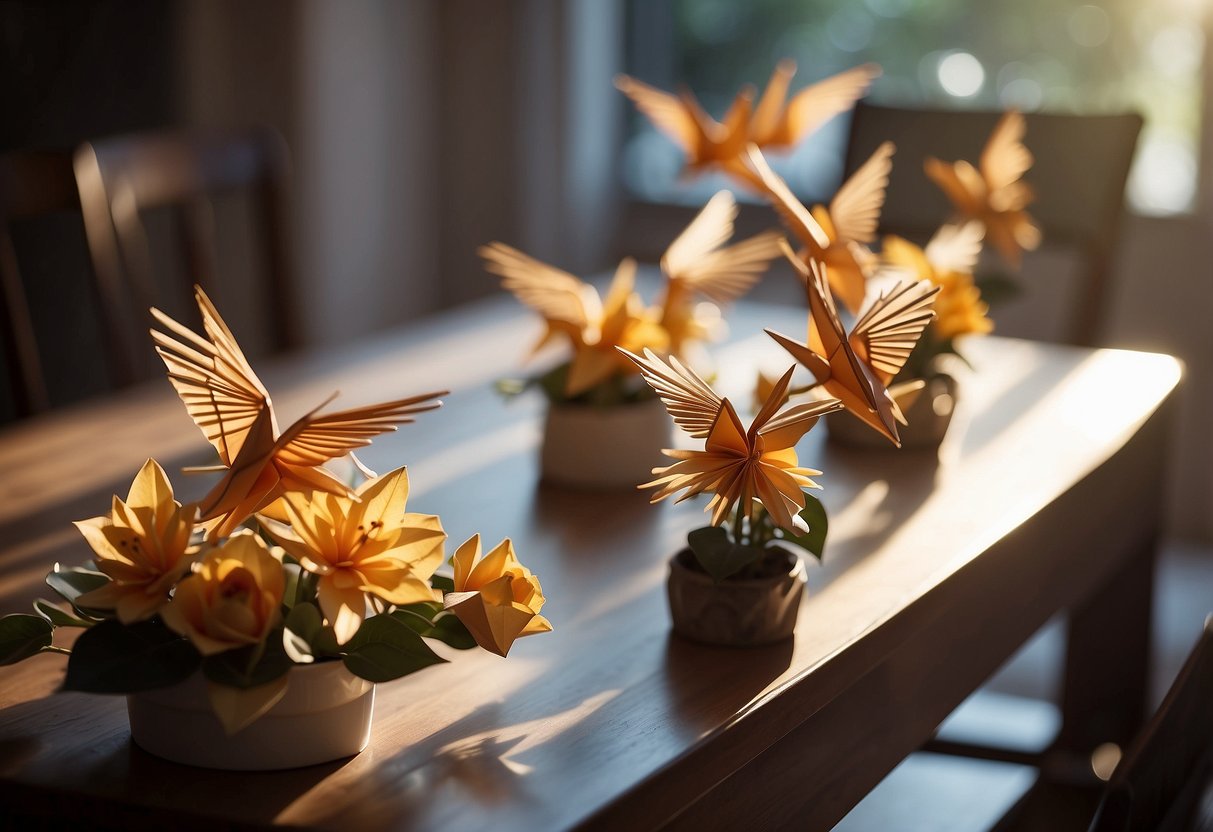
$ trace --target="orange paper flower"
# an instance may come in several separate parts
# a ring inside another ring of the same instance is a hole
[[[981,293],[974,283],[972,272],[980,253],[984,228],[979,221],[973,220],[962,226],[944,225],[933,237],[924,249],[897,236],[886,237],[882,250],[882,258],[893,273],[908,273],[912,277],[930,282],[941,288],[933,306],[937,316],[932,326],[937,338],[944,340],[967,334],[988,334],[995,326],[988,316],[988,305],[981,300]]]
[[[707,491],[714,494],[706,509],[712,514],[712,525],[720,525],[737,502],[746,518],[752,517],[754,499],[758,499],[779,527],[793,529],[793,516],[805,507],[804,488],[818,488],[812,478],[822,472],[799,466],[794,446],[822,415],[843,408],[837,398],[797,405],[781,410],[794,369],[790,368],[775,385],[747,431],[729,400],[720,398],[700,376],[671,357],[668,363],[649,351],[644,357],[629,355],[641,369],[646,380],[660,396],[677,424],[693,437],[705,439],[705,450],[663,450],[664,454],[680,462],[652,470],[657,479],[638,487],[659,489],[652,497],[654,504],[682,490],[678,502]]]
[[[539,581],[517,558],[510,540],[506,538],[481,559],[480,535],[475,535],[459,547],[452,558],[454,569],[454,591],[445,596],[444,607],[454,612],[482,648],[505,657],[515,639],[552,630],[551,625],[540,613],[545,601]]]
[[[127,624],[152,617],[169,599],[169,591],[188,569],[192,558],[189,543],[198,509],[192,504],[184,506],[175,501],[172,487],[159,464],[149,458],[133,481],[125,502],[114,495],[110,517],[97,517],[75,523],[96,554],[96,567],[110,578],[110,583],[82,595],[77,601],[81,606],[102,609],[114,609],[120,622]]]
[[[162,609],[162,617],[169,628],[188,638],[203,655],[209,655],[261,642],[280,619],[285,583],[285,573],[281,562],[273,556],[262,540],[247,529],[234,535],[223,545],[210,550],[203,559],[197,572],[179,583],[170,602]]]
[[[322,611],[332,626],[339,645],[346,643],[357,632],[366,615],[367,595],[395,605],[436,600],[428,580],[442,561],[445,535],[438,516],[404,512],[410,487],[406,471],[403,467],[362,483],[353,498],[319,492],[287,494],[284,503],[290,526],[263,519],[265,529],[306,570],[319,576],[318,599]]]
[[[665,351],[669,345],[669,335],[634,290],[636,263],[629,257],[620,263],[605,299],[590,285],[568,273],[543,263],[503,243],[493,243],[478,250],[488,270],[503,277],[502,286],[544,317],[548,330],[535,349],[557,336],[567,337],[573,352],[566,383],[565,395],[571,398],[584,393],[618,373],[633,373],[635,368],[615,350],[617,346],[638,350],[647,347]]]

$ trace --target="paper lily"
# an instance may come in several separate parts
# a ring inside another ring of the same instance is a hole
[[[168,602],[171,589],[189,568],[193,557],[189,544],[198,508],[192,504],[183,506],[174,500],[173,488],[156,460],[148,459],[132,483],[125,502],[114,495],[110,517],[97,517],[74,523],[95,552],[97,568],[110,578],[110,583],[82,595],[77,601],[82,607],[113,610],[124,625],[149,618]]]
[[[808,266],[789,250],[785,253],[807,283],[809,303],[808,342],[802,343],[768,329],[767,333],[812,373],[825,393],[840,400],[847,410],[900,447],[897,423],[906,424],[905,418],[886,386],[901,368],[933,314],[930,306],[939,289],[921,281],[905,281],[873,301],[848,334],[844,330],[820,264],[810,258]]]
[[[259,643],[280,620],[285,584],[285,573],[282,565],[261,540],[249,530],[242,530],[204,555],[197,572],[178,583],[172,599],[161,612],[165,624],[176,632],[187,637],[204,656]]]
[[[693,437],[706,439],[704,450],[663,449],[663,454],[679,461],[667,467],[652,469],[656,479],[638,487],[658,489],[650,499],[654,504],[682,490],[679,502],[706,491],[714,494],[705,510],[710,511],[712,525],[721,525],[735,504],[746,518],[752,517],[755,498],[760,502],[780,528],[794,529],[793,517],[806,506],[803,488],[818,488],[812,478],[822,472],[799,466],[794,446],[822,415],[843,408],[837,398],[801,404],[781,410],[794,368],[790,368],[776,384],[747,431],[729,400],[718,396],[700,376],[671,357],[667,362],[648,350],[644,357],[628,355],[641,369],[646,380],[664,402],[676,424]]]
[[[454,570],[454,591],[445,595],[444,606],[458,617],[482,648],[505,657],[515,639],[552,630],[551,624],[540,613],[545,601],[539,581],[517,558],[510,540],[506,538],[481,558],[480,535],[474,535],[457,549],[452,559]]]
[[[267,518],[261,521],[274,540],[306,570],[318,576],[318,598],[321,611],[332,626],[339,645],[346,643],[357,631],[365,618],[368,595],[394,605],[436,600],[428,579],[442,562],[445,533],[437,516],[405,512],[409,489],[406,469],[402,467],[361,484],[353,498],[321,492],[287,494],[283,503],[290,522],[289,527]]]
[[[618,373],[634,373],[634,368],[614,350],[618,346],[633,349],[649,348],[668,350],[669,336],[634,290],[636,263],[629,257],[620,263],[605,299],[601,299],[594,287],[568,273],[543,263],[503,243],[493,243],[478,250],[488,270],[503,277],[502,285],[522,302],[541,314],[547,323],[547,330],[536,349],[555,337],[565,336],[573,350],[564,393],[571,398],[587,391]]]
[[[708,316],[696,301],[702,297],[721,304],[733,301],[748,291],[767,270],[771,262],[780,252],[778,232],[768,231],[732,245],[725,245],[733,234],[738,205],[729,191],[721,191],[714,195],[695,218],[667,249],[661,260],[662,271],[666,278],[665,292],[658,305],[661,309],[660,322],[669,336],[668,352],[681,356],[687,341],[707,340],[720,313]]]
[[[280,432],[268,392],[253,371],[234,337],[201,287],[194,287],[206,335],[204,339],[155,308],[151,314],[169,333],[151,330],[157,351],[168,369],[169,378],[187,408],[189,414],[218,452],[224,476],[201,502],[201,520],[215,521],[208,536],[211,541],[228,535],[248,517],[289,491],[316,490],[348,496],[350,489],[320,466],[371,442],[371,438],[411,421],[414,414],[439,407],[442,391],[324,415],[316,415],[325,402]]]
[[[1025,250],[1035,249],[1040,243],[1041,233],[1026,208],[1033,198],[1032,188],[1021,179],[1033,164],[1033,156],[1023,143],[1026,125],[1023,115],[1015,111],[1007,111],[995,127],[983,150],[977,168],[964,159],[950,163],[929,157],[924,163],[925,172],[944,192],[962,217],[976,219],[984,224],[987,238],[1007,261],[1017,267]]]

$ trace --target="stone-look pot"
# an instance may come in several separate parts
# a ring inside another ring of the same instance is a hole
[[[903,449],[928,449],[940,446],[950,424],[957,399],[957,382],[951,375],[940,374],[931,377],[922,391],[897,400],[909,424],[897,426]],[[895,450],[895,445],[850,413],[841,412],[825,416],[829,440],[852,447]]]
[[[786,556],[786,571],[768,578],[752,579],[728,579],[718,582],[694,566],[694,556],[688,548],[671,558],[667,588],[673,627],[677,633],[695,641],[709,644],[741,647],[766,645],[787,639],[793,635],[801,600],[806,584],[806,570],[800,558],[781,550],[777,554]]]
[[[565,404],[550,404],[546,416],[541,455],[541,469],[544,482],[586,488],[633,488],[652,479],[652,467],[664,464],[661,449],[671,447],[673,423],[659,399],[653,398],[636,403],[611,407]]]
[[[374,685],[350,673],[340,661],[293,667],[284,697],[255,722],[229,737],[209,705],[206,680],[200,672],[176,686],[127,696],[128,714],[133,741],[147,752],[174,762],[209,768],[231,770],[267,770],[296,768],[335,760],[359,753],[369,743],[374,699]]]

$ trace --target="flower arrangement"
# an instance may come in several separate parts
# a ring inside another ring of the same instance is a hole
[[[137,693],[175,685],[199,673],[206,679],[211,707],[230,735],[253,723],[285,695],[293,667],[340,661],[351,674],[373,683],[391,680],[444,661],[425,641],[432,638],[459,650],[478,646],[504,657],[517,638],[550,630],[540,583],[518,560],[507,538],[482,559],[477,535],[459,547],[453,558],[454,577],[439,576],[446,536],[438,516],[408,512],[409,478],[403,466],[350,487],[321,466],[437,405],[439,393],[319,416],[315,409],[279,434],[268,394],[208,298],[197,289],[205,337],[153,310],[164,331],[153,331],[158,350],[189,413],[218,451],[223,477],[200,503],[181,504],[161,466],[150,458],[135,477],[125,500],[115,496],[109,513],[75,524],[94,552],[95,562],[76,568],[55,567],[46,580],[70,609],[39,600],[33,614],[0,617],[0,663],[8,664],[42,652],[70,653],[63,689],[103,693]],[[83,629],[71,649],[52,643],[57,628]]]
[[[713,494],[705,510],[711,514],[711,524],[688,534],[688,544],[701,569],[716,580],[762,573],[766,554],[789,546],[804,549],[820,559],[823,551],[827,522],[820,502],[804,490],[819,487],[811,478],[822,472],[800,466],[794,447],[822,415],[844,407],[835,397],[782,408],[793,371],[792,367],[782,376],[747,429],[730,401],[717,395],[703,378],[673,358],[664,360],[649,350],[642,356],[628,354],[667,408],[675,423],[693,438],[705,440],[703,450],[664,449],[663,453],[678,462],[652,471],[655,479],[639,487],[657,489],[651,500],[655,503],[682,491],[679,501],[704,493]]]
[[[612,406],[650,398],[651,392],[638,380],[636,368],[616,348],[636,353],[650,348],[659,354],[685,356],[692,345],[715,338],[720,332],[721,313],[718,304],[728,304],[749,290],[779,253],[777,231],[765,232],[728,246],[738,208],[731,192],[718,192],[665,252],[661,264],[663,287],[655,304],[648,307],[635,288],[636,264],[630,257],[621,262],[604,299],[592,285],[497,241],[479,249],[489,271],[503,277],[502,285],[544,318],[546,330],[533,352],[555,340],[564,339],[571,354],[569,360],[530,380],[498,384],[503,393],[517,393],[531,385],[539,386],[551,402]]]

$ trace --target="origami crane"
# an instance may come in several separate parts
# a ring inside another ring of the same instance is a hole
[[[1041,232],[1026,209],[1034,197],[1032,188],[1021,179],[1033,164],[1033,156],[1023,143],[1026,125],[1023,115],[1015,111],[1007,111],[995,127],[983,150],[977,167],[964,160],[948,163],[929,157],[924,163],[925,172],[944,192],[962,217],[980,220],[985,225],[986,237],[1009,263],[1018,267],[1024,250],[1033,250],[1040,244]]]
[[[565,394],[571,398],[587,391],[619,372],[634,372],[631,364],[614,350],[617,345],[632,349],[651,347],[663,350],[668,348],[669,337],[665,330],[647,309],[634,289],[636,264],[630,257],[621,261],[604,301],[593,286],[568,273],[541,262],[503,243],[495,242],[477,250],[489,271],[503,277],[502,285],[526,305],[538,312],[546,320],[547,330],[535,347],[535,352],[555,337],[564,336],[569,340],[574,353],[568,371]]]
[[[875,270],[878,261],[867,245],[875,240],[881,207],[884,203],[895,148],[891,142],[884,142],[873,154],[840,188],[827,208],[819,204],[807,211],[779,176],[772,170],[755,146],[747,150],[748,166],[788,228],[803,246],[802,261],[812,258],[826,266],[832,292],[850,312],[857,313],[865,300],[867,279]]]
[[[194,287],[206,337],[202,337],[155,308],[150,312],[167,331],[150,330],[158,351],[166,366],[169,378],[194,421],[219,454],[221,465],[205,470],[224,470],[224,476],[200,503],[200,521],[215,521],[207,536],[212,540],[228,535],[251,514],[267,506],[287,492],[317,490],[352,497],[351,489],[320,466],[369,443],[372,437],[394,430],[400,424],[411,422],[413,414],[438,408],[444,390],[393,401],[324,415],[316,415],[336,394],[280,432],[270,397],[209,298],[200,287]]]
[[[705,439],[704,451],[665,449],[662,453],[679,461],[670,466],[652,469],[656,479],[638,487],[658,489],[650,501],[656,503],[682,490],[678,502],[704,492],[714,493],[707,507],[713,525],[720,525],[737,503],[744,517],[752,519],[754,499],[758,499],[776,524],[785,529],[794,529],[794,516],[806,506],[803,489],[819,487],[811,478],[822,472],[800,466],[793,446],[814,426],[821,415],[843,408],[838,399],[818,400],[781,409],[794,368],[790,368],[777,383],[747,430],[730,401],[717,395],[700,376],[673,357],[665,361],[649,350],[643,357],[627,353],[665,404],[676,424],[692,437]]]
[[[858,319],[849,335],[844,331],[822,266],[811,258],[807,264],[789,250],[785,252],[808,286],[809,310],[808,343],[802,343],[767,328],[767,333],[812,373],[825,393],[840,400],[847,410],[900,447],[897,423],[906,424],[906,420],[887,386],[903,365],[923,331],[933,318],[932,303],[940,288],[922,281],[905,281],[875,299]]]
[[[660,265],[666,278],[665,293],[659,304],[661,311],[660,322],[669,335],[669,353],[681,355],[685,341],[706,339],[709,327],[696,313],[696,300],[699,295],[717,303],[729,303],[747,292],[768,268],[772,259],[779,256],[781,235],[775,231],[765,232],[730,246],[724,244],[732,237],[737,210],[736,201],[729,191],[719,191],[666,250]]]
[[[684,151],[687,171],[694,173],[715,165],[752,185],[756,184],[743,162],[744,149],[749,142],[763,148],[780,149],[794,146],[834,117],[849,110],[866,92],[880,72],[879,66],[868,64],[853,68],[809,86],[787,99],[788,86],[796,71],[795,61],[785,60],[778,64],[756,107],[752,106],[754,91],[747,86],[737,93],[722,122],[717,122],[709,116],[689,90],[683,90],[677,95],[662,91],[624,75],[618,76],[615,83],[655,125]]]

